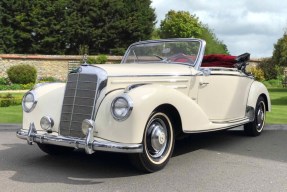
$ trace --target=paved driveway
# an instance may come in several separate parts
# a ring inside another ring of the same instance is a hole
[[[244,136],[241,129],[210,133],[195,134],[176,142],[174,154],[166,168],[159,172],[151,174],[143,174],[135,170],[129,163],[127,155],[97,152],[93,155],[87,155],[81,151],[77,151],[70,155],[59,157],[51,157],[40,151],[36,145],[28,146],[24,140],[20,140],[15,137],[15,130],[21,126],[14,125],[7,129],[0,125],[0,191],[6,191],[111,191],[119,192],[130,191],[243,191],[287,191],[287,126],[283,125],[273,126],[268,126],[261,136],[253,138]]]

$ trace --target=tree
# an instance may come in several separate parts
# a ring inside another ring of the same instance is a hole
[[[162,22],[161,20],[160,29],[160,34],[161,38],[177,38],[179,37],[184,38],[197,37],[201,35],[202,33],[202,28],[198,18],[194,15],[192,15],[187,11],[178,11],[170,10],[166,15],[164,20]]]
[[[152,33],[155,21],[155,16],[154,9],[150,8],[151,0],[136,0],[131,3],[129,0],[48,0],[44,1],[40,0],[2,0],[0,3],[0,52],[7,53],[31,53],[54,54],[77,54],[84,48],[93,54],[98,53],[108,53],[112,50],[117,48],[123,50],[127,48],[130,43],[141,40],[149,39]]]
[[[221,41],[219,40],[211,29],[209,29],[208,25],[202,25],[202,34],[198,37],[205,40],[206,41],[206,45],[205,54],[229,54],[229,52],[226,45]]]
[[[208,25],[201,23],[199,19],[196,15],[192,15],[186,11],[177,11],[171,10],[166,14],[165,19],[161,22],[159,32],[161,38],[200,38],[204,39],[207,43],[205,54],[229,54],[227,47],[223,42],[218,39],[211,29],[209,29]],[[158,32],[155,30],[154,35]]]
[[[283,36],[282,38],[278,39],[277,43],[274,45],[274,49],[272,59],[275,64],[275,65],[282,66],[287,66],[287,31],[286,31]]]

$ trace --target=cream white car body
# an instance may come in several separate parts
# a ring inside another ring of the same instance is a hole
[[[81,66],[79,72],[83,71],[98,70],[106,75],[107,80],[98,98],[93,107],[94,113],[91,117],[93,123],[91,135],[67,141],[71,143],[58,142],[53,144],[79,148],[86,148],[87,153],[91,153],[95,150],[126,152],[142,152],[143,137],[148,120],[154,110],[162,106],[172,109],[179,117],[176,124],[177,128],[186,133],[194,133],[211,131],[230,128],[242,125],[254,120],[254,111],[258,97],[263,96],[266,102],[266,107],[267,111],[271,110],[269,95],[267,90],[264,85],[254,80],[252,76],[247,74],[236,68],[203,68],[200,66],[204,53],[205,41],[194,39],[202,44],[198,56],[193,66],[180,64],[164,63],[144,64],[132,63],[97,65],[85,65]],[[30,113],[23,112],[23,128],[17,133],[19,138],[26,139],[31,143],[35,142],[42,143],[46,142],[45,137],[54,136],[56,140],[58,137],[62,138],[61,133],[60,124],[66,87],[66,83],[51,83],[36,88],[32,90],[36,97],[37,103],[34,109]],[[116,120],[111,113],[111,106],[114,99],[119,96],[127,95],[132,101],[132,110],[129,117],[125,120],[121,121]],[[54,124],[49,133],[41,128],[40,121],[43,116],[47,116],[53,119]],[[111,143],[111,146],[100,148],[86,147],[95,141],[106,143]],[[118,151],[116,144],[128,146],[125,150]],[[134,147],[138,150],[129,151],[129,145]],[[43,135],[42,139],[33,137],[36,135]],[[71,137],[66,135],[63,140]]]

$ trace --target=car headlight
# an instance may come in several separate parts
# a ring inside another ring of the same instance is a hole
[[[54,122],[52,118],[47,116],[43,116],[40,121],[40,124],[41,128],[47,131],[51,131],[54,125]]]
[[[34,92],[32,91],[27,92],[23,97],[22,102],[22,104],[23,110],[28,113],[32,111],[35,107],[37,103],[36,96]]]
[[[118,97],[116,97],[113,101],[111,105],[111,112],[115,120],[122,121],[128,118],[132,110],[133,106],[133,105],[132,101],[130,97],[126,95]]]

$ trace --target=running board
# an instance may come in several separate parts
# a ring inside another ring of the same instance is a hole
[[[248,118],[244,118],[240,120],[224,121],[218,122],[220,121],[212,122],[211,123],[211,128],[212,126],[212,125],[216,125],[217,128],[214,128],[202,130],[194,130],[184,131],[184,133],[198,133],[209,132],[222,130],[234,128],[240,126],[241,126],[250,122],[250,119]],[[222,126],[219,125],[223,124],[222,125]]]

